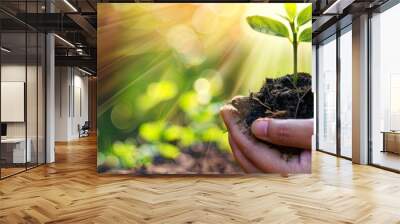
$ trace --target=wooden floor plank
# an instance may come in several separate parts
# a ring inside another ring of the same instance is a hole
[[[313,173],[309,175],[293,175],[286,178],[276,175],[265,175],[230,177],[160,177],[156,178],[136,177],[121,175],[105,176],[96,174],[96,142],[94,136],[67,144],[56,144],[56,163],[40,167],[0,181],[0,223],[400,223],[400,175],[368,166],[355,165],[348,161],[318,152],[313,153]]]

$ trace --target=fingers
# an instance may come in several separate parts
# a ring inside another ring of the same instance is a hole
[[[247,129],[240,125],[240,121],[237,110],[231,106],[224,106],[221,110],[221,115],[229,132],[231,147],[235,153],[235,157],[240,159],[240,164],[251,172],[255,168],[263,172],[270,173],[279,173],[283,174],[292,173],[309,173],[311,170],[311,151],[305,150],[299,155],[293,155],[291,159],[287,160],[282,157],[280,152],[275,148],[269,145],[263,143],[257,140],[250,135],[246,133]]]
[[[244,134],[244,130],[238,125],[239,117],[238,119],[237,111],[231,106],[225,106],[221,111],[221,115],[229,132],[231,137],[234,141],[241,152],[254,166],[258,168],[264,172],[283,173],[289,173],[290,169],[287,162],[282,159],[280,152],[275,149],[271,148],[267,145],[257,141],[250,136]]]
[[[253,122],[251,129],[252,133],[258,138],[269,142],[278,145],[300,148],[305,149],[311,149],[311,145],[313,130],[313,119],[287,119],[283,120],[279,119],[262,118]]]
[[[301,172],[299,173],[311,173],[312,165],[312,155],[311,151],[305,150],[300,154],[300,164],[299,164],[301,168]]]
[[[246,173],[261,173],[261,171],[252,164],[251,163],[241,152],[237,145],[234,141],[230,135],[229,136],[229,142],[231,146],[233,154],[236,160],[242,168]]]
[[[237,125],[240,120],[239,116],[238,118],[238,113],[236,109],[231,105],[226,105],[222,107],[220,111],[220,114],[225,124],[225,125],[229,132],[231,128],[241,128]]]

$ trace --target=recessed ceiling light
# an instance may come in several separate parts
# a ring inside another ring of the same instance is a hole
[[[63,0],[65,4],[67,4],[74,12],[78,12],[78,10],[67,0]]]
[[[354,2],[356,0],[337,0],[327,8],[322,14],[326,15],[329,14],[342,14],[344,9],[346,8]]]
[[[89,72],[78,67],[78,70],[84,73],[84,74],[88,74],[86,75],[92,76],[93,74]]]
[[[73,48],[75,48],[75,45],[74,45],[70,42],[60,36],[56,34],[53,35],[63,42]]]
[[[10,53],[12,51],[4,47],[1,47],[1,51],[3,51],[7,53]]]

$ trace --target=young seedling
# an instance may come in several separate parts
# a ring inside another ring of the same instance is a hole
[[[298,75],[298,47],[299,43],[304,42],[310,42],[312,39],[312,30],[311,26],[307,26],[309,21],[311,21],[312,13],[312,8],[311,4],[302,10],[297,14],[297,8],[295,3],[285,3],[284,6],[286,11],[286,15],[279,15],[289,23],[290,33],[288,27],[288,26],[281,22],[272,18],[256,15],[247,17],[247,21],[251,28],[259,32],[280,37],[287,38],[292,45],[293,51],[293,64],[294,84],[297,85]]]
[[[296,4],[287,3],[285,6],[287,16],[281,16],[288,22],[290,29],[290,33],[287,25],[274,19],[257,15],[248,17],[247,20],[250,26],[255,30],[262,33],[287,38],[293,46],[293,74],[288,74],[278,78],[267,78],[261,88],[258,92],[251,92],[249,96],[239,97],[234,98],[229,104],[236,108],[239,116],[238,124],[243,127],[242,129],[244,134],[252,135],[250,129],[253,122],[259,118],[290,119],[308,119],[313,117],[313,94],[311,90],[311,75],[297,71],[297,49],[300,42],[311,42],[311,27],[304,26],[311,20],[311,5],[302,10],[297,14]],[[274,148],[280,151],[283,157],[287,161],[297,157],[293,157],[290,155],[299,155],[303,149],[291,148],[289,149],[275,145]],[[263,142],[265,144],[272,144]]]

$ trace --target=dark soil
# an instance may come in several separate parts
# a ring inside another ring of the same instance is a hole
[[[154,157],[153,164],[148,167],[142,167],[134,173],[143,174],[235,174],[242,173],[242,170],[235,161],[231,154],[227,152],[221,152],[216,145],[204,143],[182,150],[182,151],[180,156],[174,160],[169,160],[160,156]]]
[[[259,92],[254,93],[250,93],[250,96],[246,97],[235,98],[231,103],[238,111],[245,127],[249,128],[256,119],[266,117],[284,119],[292,118],[290,119],[313,118],[313,94],[311,90],[311,86],[312,80],[310,75],[306,73],[298,73],[296,84],[294,75],[288,75],[275,79],[267,79]],[[302,150],[291,150],[293,152],[298,153]]]
[[[241,174],[243,171],[234,159],[232,153],[221,151],[214,143],[203,143],[192,146],[188,148],[182,149],[181,154],[174,160],[165,158],[161,156],[155,156],[151,165],[146,167],[144,166],[133,169],[129,172],[136,175],[161,174],[236,174]],[[102,165],[97,168],[99,172],[106,172],[113,170],[109,167]]]

